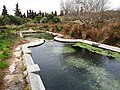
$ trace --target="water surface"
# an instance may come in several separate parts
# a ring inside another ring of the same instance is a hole
[[[113,58],[93,53],[87,50],[80,48],[73,48],[71,44],[66,43],[62,43],[54,41],[47,41],[46,43],[40,46],[32,48],[32,56],[34,60],[34,62],[38,64],[40,66],[41,70],[42,71],[38,74],[41,76],[45,86],[46,90],[120,90],[120,67],[120,62],[119,62]]]

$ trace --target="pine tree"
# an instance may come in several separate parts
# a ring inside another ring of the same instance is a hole
[[[22,16],[24,18],[26,18],[25,12]]]
[[[29,18],[33,17],[32,16],[32,10],[30,8],[29,13]]]
[[[51,14],[54,15],[54,12],[52,10]]]
[[[3,16],[8,15],[7,10],[5,5],[3,5],[3,9],[2,14]]]
[[[21,11],[20,11],[18,3],[17,2],[15,12],[15,16],[21,16]]]
[[[27,18],[29,18],[29,11],[27,9]]]
[[[41,16],[42,14],[41,9],[38,14],[39,15]]]
[[[54,15],[57,16],[57,11],[55,11]]]

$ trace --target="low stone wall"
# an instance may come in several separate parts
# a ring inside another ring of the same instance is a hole
[[[31,47],[43,44],[43,43],[46,41],[42,39],[37,41],[36,41],[26,44],[22,45],[23,59],[24,64],[27,68],[28,81],[30,84],[31,90],[45,90],[45,88],[41,79],[41,77],[36,73],[40,73],[40,69],[38,65],[34,63],[33,59],[31,55],[32,51],[31,53],[31,50],[29,50],[29,47]]]
[[[96,47],[105,49],[113,51],[118,52],[120,53],[120,48],[108,45],[95,42],[81,39],[65,39],[64,40],[63,35],[57,33],[53,33],[48,31],[46,33],[52,34],[52,35],[56,36],[54,39],[54,40],[62,42],[74,43],[79,42],[91,45]]]

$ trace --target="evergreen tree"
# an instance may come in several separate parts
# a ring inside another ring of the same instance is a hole
[[[54,12],[52,10],[51,14],[54,15]]]
[[[54,15],[57,16],[57,11],[55,11]]]
[[[3,16],[8,15],[7,10],[5,5],[3,5],[3,9],[2,14]]]
[[[20,16],[21,18],[21,14],[22,15],[20,10],[19,7],[18,3],[17,2],[15,12],[15,16]]]
[[[29,11],[27,9],[27,18],[29,18]]]
[[[32,10],[30,8],[29,13],[29,18],[33,17],[32,16]]]
[[[22,16],[24,18],[26,18],[25,12]]]
[[[38,14],[39,15],[41,16],[42,14],[41,9]]]
[[[41,15],[43,18],[45,16],[43,11]]]

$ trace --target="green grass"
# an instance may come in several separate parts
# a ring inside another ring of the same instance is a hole
[[[107,50],[95,47],[87,44],[81,43],[77,43],[72,46],[77,46],[88,50],[92,52],[94,52],[98,54],[105,55],[103,56],[108,56],[116,58],[118,60],[120,60],[120,53],[111,51],[109,50]]]
[[[7,61],[1,61],[0,64],[0,69],[2,69],[7,68],[9,64],[8,63]]]
[[[11,54],[12,56],[11,48],[12,44],[17,40],[17,35],[14,34],[10,32],[0,32],[0,69],[3,69],[7,67],[8,65],[8,64],[6,60],[6,59],[10,58]]]

